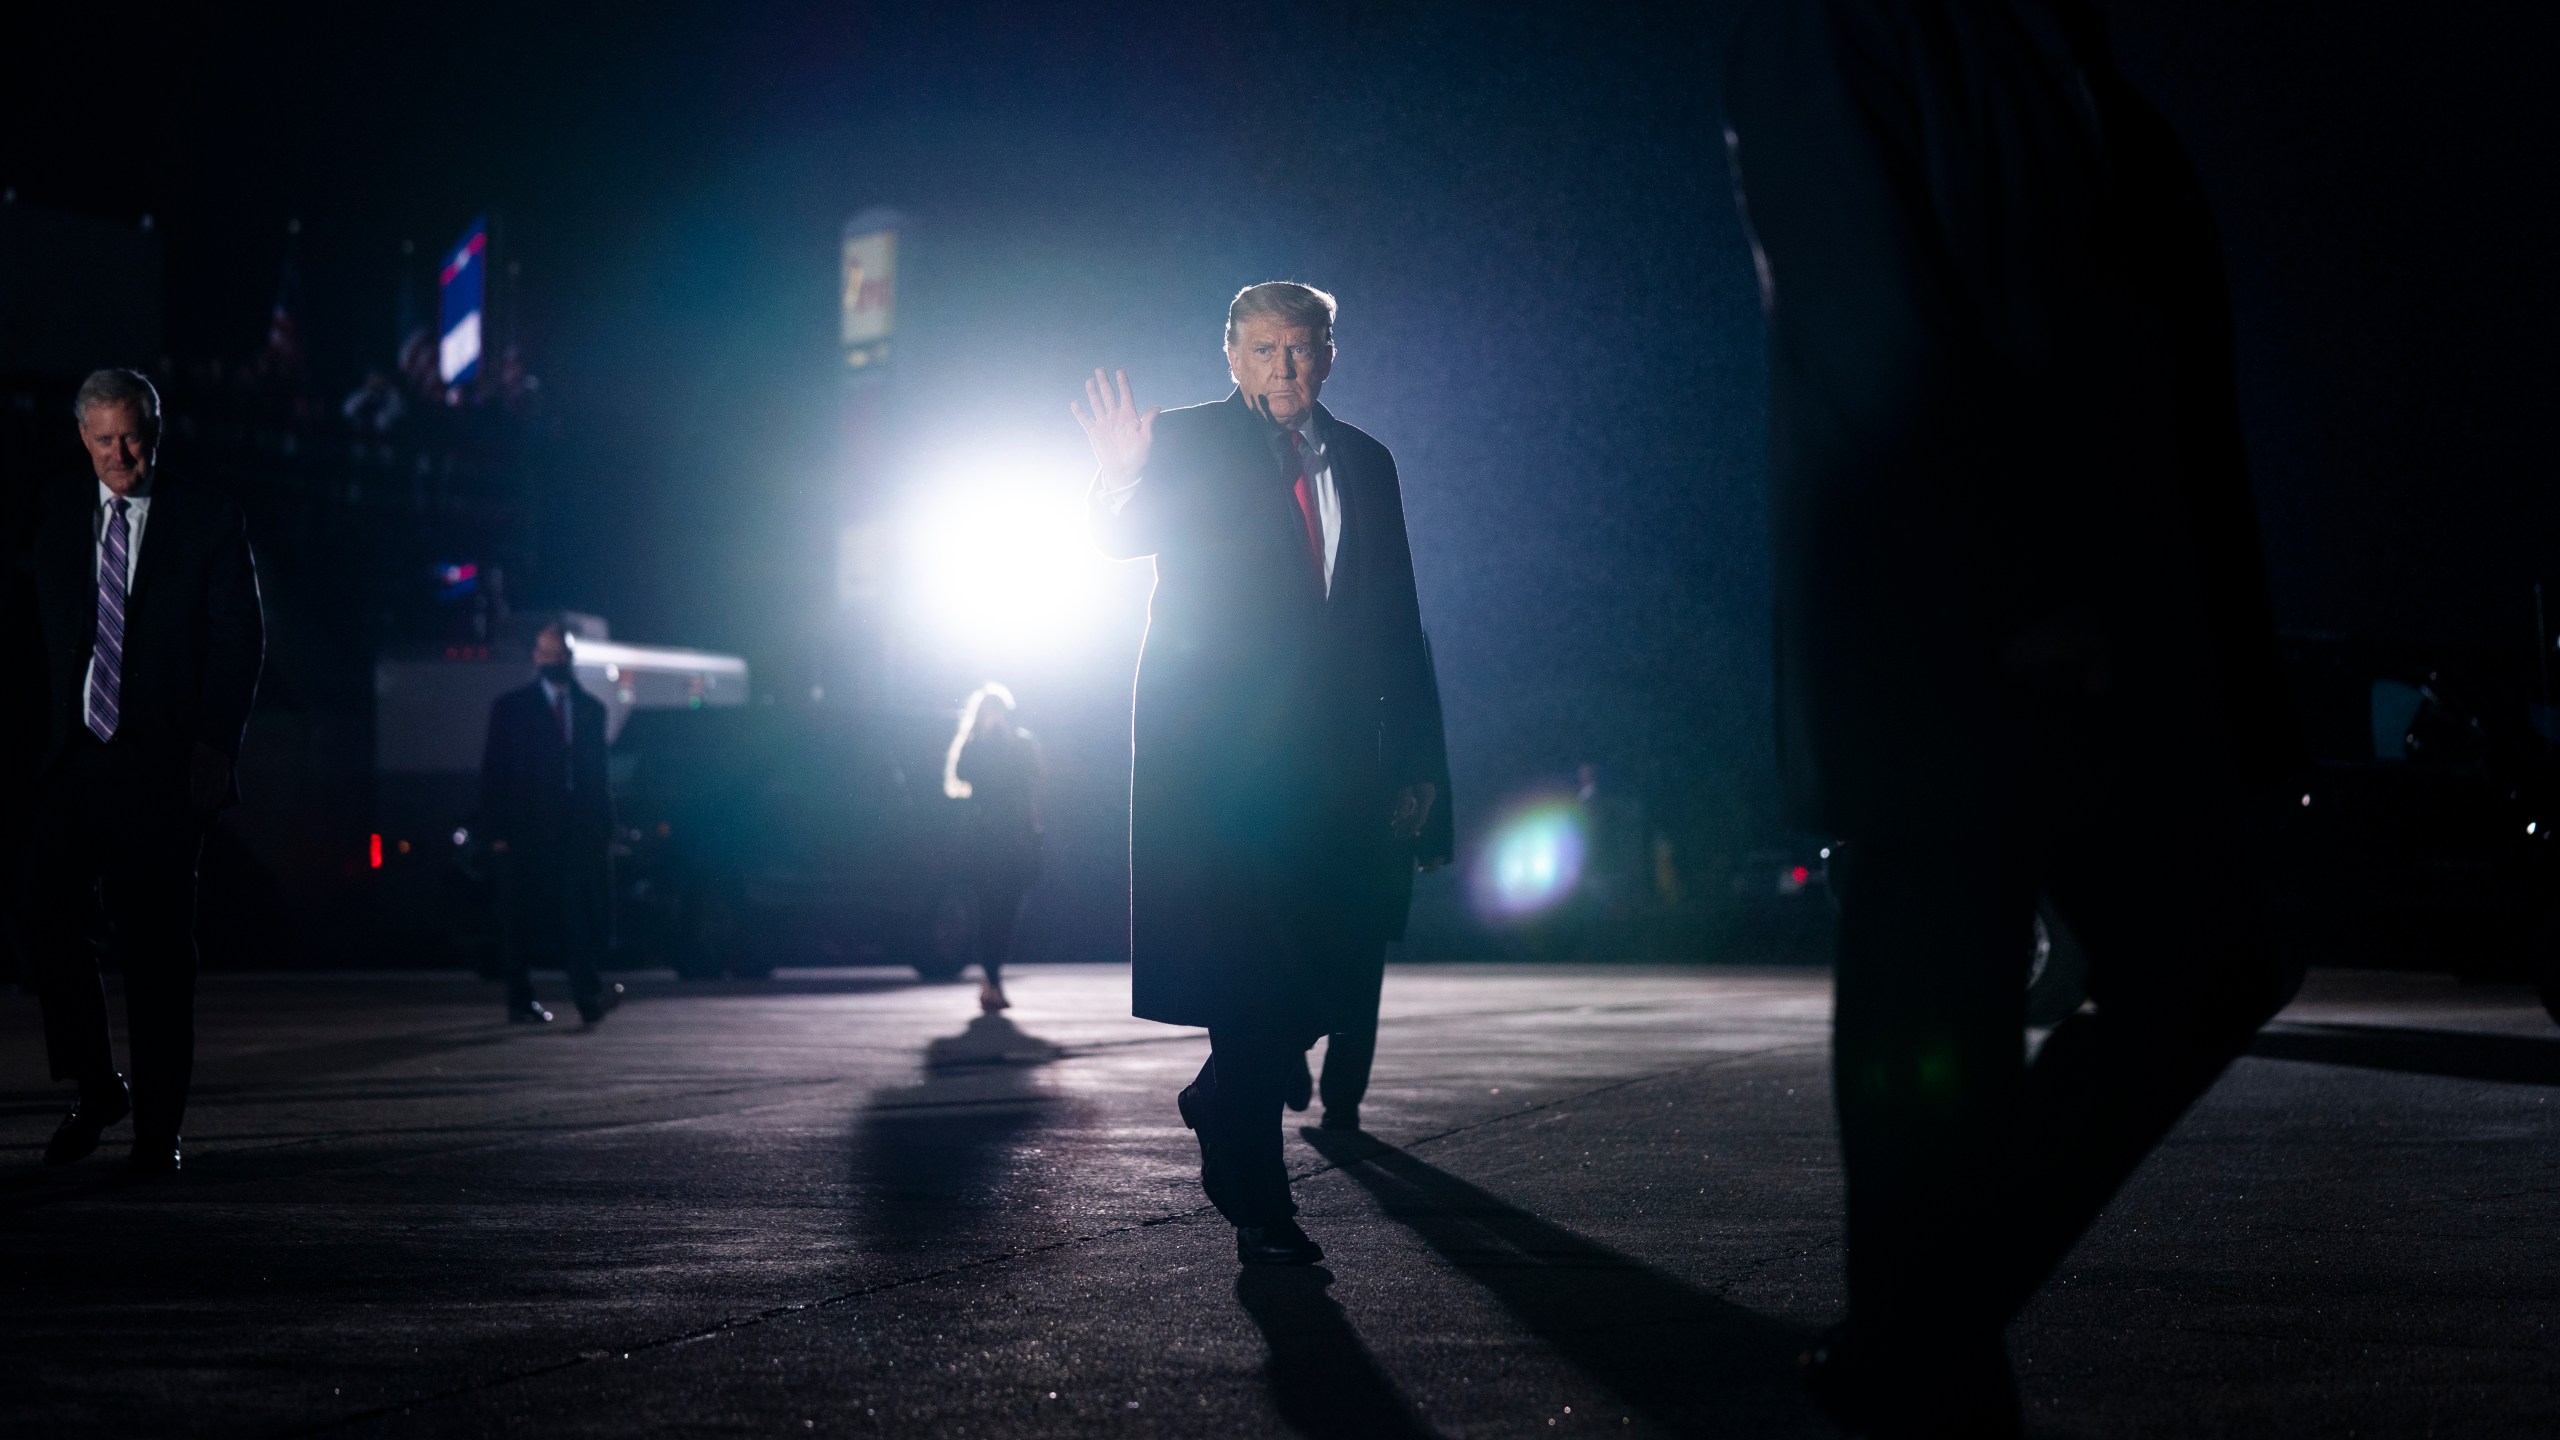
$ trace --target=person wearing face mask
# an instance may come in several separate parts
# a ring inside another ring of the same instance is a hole
[[[563,626],[555,621],[540,628],[531,651],[537,678],[493,702],[484,752],[478,825],[496,861],[501,958],[507,982],[506,1015],[511,1023],[548,1024],[554,1017],[535,997],[530,971],[538,959],[566,969],[574,1003],[588,1027],[601,1022],[619,988],[602,984],[599,969],[609,930],[610,850],[614,821],[607,779],[604,705],[576,684]]]

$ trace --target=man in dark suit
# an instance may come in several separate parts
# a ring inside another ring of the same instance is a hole
[[[2081,0],[1765,0],[1744,19],[1731,54],[1728,136],[1769,322],[1780,761],[1789,823],[1841,837],[1834,1074],[1847,1186],[1849,1320],[1807,1355],[1809,1387],[1850,1430],[1882,1434],[2014,1434],[2019,1420],[2001,1332],[2126,1177],[2283,999],[2252,885],[2260,834],[2293,752],[2236,412],[2227,314],[2211,217],[2174,136],[2114,69],[2098,15]],[[2066,1019],[2028,1065],[2023,1058],[2024,982],[2039,891],[2083,941],[2094,1008]]]
[[[1314,1038],[1357,1021],[1367,959],[1400,922],[1416,842],[1437,803],[1441,750],[1395,464],[1385,447],[1316,403],[1334,358],[1332,297],[1302,285],[1274,281],[1242,290],[1230,305],[1225,352],[1237,388],[1223,401],[1163,413],[1137,410],[1123,373],[1115,390],[1097,370],[1079,414],[1100,464],[1088,509],[1099,547],[1114,558],[1154,557],[1156,582],[1135,698],[1131,834],[1133,1003],[1139,1017],[1209,1029],[1212,1053],[1179,1105],[1202,1145],[1204,1190],[1236,1228],[1239,1258],[1248,1263],[1313,1263],[1322,1253],[1294,1221],[1278,1120],[1292,1078]]]
[[[610,849],[614,822],[607,778],[604,705],[576,684],[564,628],[556,622],[540,628],[531,651],[537,678],[493,702],[485,745],[478,824],[496,860],[501,954],[507,977],[507,1019],[516,1023],[549,1023],[554,1017],[534,996],[530,970],[536,959],[556,958],[568,973],[574,1003],[587,1026],[600,1023],[613,1000],[599,973],[610,927]]]
[[[33,530],[23,562],[37,605],[48,721],[26,877],[27,958],[43,1006],[52,1075],[78,1082],[80,1098],[47,1147],[46,1162],[66,1165],[95,1151],[105,1127],[133,1114],[132,1166],[147,1173],[176,1171],[194,1048],[195,915],[198,859],[211,817],[236,799],[233,771],[262,663],[264,627],[243,512],[224,495],[156,472],[160,399],[146,377],[126,369],[93,373],[78,390],[73,410],[96,478],[51,496]],[[91,928],[101,911],[123,968],[133,1075],[130,1091],[115,1067]]]

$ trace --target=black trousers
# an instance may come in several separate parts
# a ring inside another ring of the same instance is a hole
[[[1208,1197],[1225,1218],[1238,1226],[1272,1224],[1298,1213],[1290,1192],[1283,1150],[1281,1119],[1288,1083],[1296,1067],[1303,1064],[1308,1041],[1302,1032],[1244,1025],[1211,1028],[1211,1054],[1184,1095],[1185,1116],[1195,1121],[1202,1152],[1202,1185]]]
[[[1317,1088],[1327,1111],[1356,1109],[1366,1094],[1374,1062],[1385,957],[1383,944],[1365,958],[1365,982],[1357,1009],[1347,1024],[1329,1035]]]
[[[610,869],[600,845],[593,856],[565,854],[565,847],[533,845],[509,850],[499,866],[501,955],[510,1009],[528,1005],[536,999],[530,973],[535,965],[559,965],[567,974],[573,1000],[583,1011],[601,1002],[601,964],[609,939]]]
[[[124,981],[136,1137],[174,1138],[183,1119],[194,1059],[194,992],[198,960],[194,930],[204,819],[186,805],[182,780],[142,766],[130,750],[84,735],[38,801],[25,867],[26,964],[43,1009],[51,1075],[90,1087],[104,1083],[116,1071],[94,935],[102,928],[120,963]]]
[[[1847,1185],[1848,1286],[1852,1323],[1916,1344],[1962,1344],[1996,1334],[2043,1282],[2140,1161],[2243,1048],[2284,997],[2251,875],[2258,827],[2237,803],[2168,784],[2126,787],[2129,798],[2064,839],[2040,847],[1856,842],[1842,847],[1833,872],[1840,899],[1833,1068]],[[2089,1006],[2062,1022],[2029,1065],[2024,1054],[2024,997],[2038,892],[2048,896],[2087,950]]]

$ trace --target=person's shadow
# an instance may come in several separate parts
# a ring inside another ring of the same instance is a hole
[[[1062,1055],[1057,1046],[1025,1033],[1000,1013],[975,1017],[961,1034],[935,1039],[925,1048],[921,1083],[882,1091],[866,1106],[855,1131],[854,1204],[867,1249],[876,1253],[931,1254],[957,1243],[1003,1241],[1018,1230],[1040,1186],[1014,1187],[1015,1158],[1025,1138],[1055,1119],[1063,1102],[1044,1081],[1039,1068]]]
[[[1262,1332],[1270,1354],[1264,1371],[1281,1420],[1298,1433],[1314,1437],[1357,1437],[1361,1440],[1419,1440],[1436,1436],[1378,1364],[1337,1302],[1325,1292],[1335,1277],[1321,1266],[1244,1266],[1235,1284],[1238,1301]]]
[[[1308,1128],[1301,1132],[1312,1146],[1369,1191],[1387,1215],[1405,1225],[1457,1270],[1483,1287],[1538,1339],[1655,1424],[1679,1432],[1772,1436],[1834,1434],[1802,1395],[1794,1360],[1808,1337],[1788,1326],[1525,1212],[1374,1137]]]
[[[2313,1022],[2280,1022],[2258,1032],[2247,1053],[2260,1057],[2457,1078],[2545,1086],[2560,1085],[2560,1039],[2505,1033]]]

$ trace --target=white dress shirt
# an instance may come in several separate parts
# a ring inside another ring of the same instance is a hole
[[[147,481],[126,498],[128,535],[126,551],[125,591],[128,609],[128,637],[132,581],[138,570],[138,561],[151,503]],[[106,561],[106,535],[113,513],[114,492],[102,480],[98,486],[98,504],[93,516],[93,586]],[[97,721],[93,708],[96,659],[94,649],[83,680],[83,721]]]

